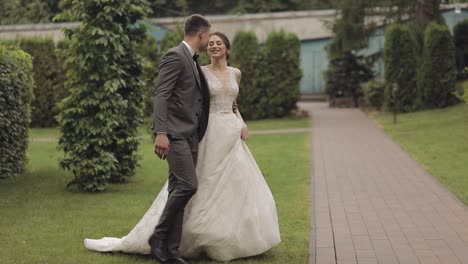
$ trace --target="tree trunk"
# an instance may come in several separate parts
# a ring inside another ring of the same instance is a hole
[[[423,29],[432,21],[440,19],[439,6],[441,4],[441,0],[417,0],[417,11],[416,18],[418,23],[421,27]]]

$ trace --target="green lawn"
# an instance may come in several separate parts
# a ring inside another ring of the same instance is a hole
[[[308,118],[286,118],[282,119],[272,119],[257,121],[247,121],[246,123],[250,131],[251,130],[273,130],[278,129],[301,128],[309,128],[310,126],[310,119]]]
[[[70,173],[59,169],[57,160],[60,154],[56,148],[56,142],[31,142],[28,151],[29,162],[28,172],[23,175],[0,182],[0,245],[1,263],[149,263],[156,263],[147,256],[120,254],[106,254],[88,251],[82,244],[84,237],[123,236],[136,224],[150,205],[167,178],[167,166],[164,162],[157,160],[152,151],[152,142],[145,138],[141,148],[142,160],[136,176],[132,178],[129,184],[112,186],[108,192],[99,194],[80,193],[66,190],[65,185],[72,177]],[[265,254],[257,257],[237,261],[233,263],[306,263],[308,254],[309,224],[309,137],[307,133],[302,134],[264,135],[252,135],[248,143],[274,194],[279,215],[282,243]],[[30,135],[44,137],[53,137],[58,134],[55,130],[33,130]],[[266,123],[256,122],[257,127],[275,126],[271,120]],[[200,261],[195,263],[215,263],[208,261]],[[290,122],[284,120],[278,126]],[[300,121],[290,121],[295,124]]]
[[[57,138],[60,136],[60,132],[59,129],[53,128],[35,128],[29,130],[29,136],[31,139],[44,138]]]
[[[267,130],[285,129],[306,128],[310,128],[310,119],[308,118],[291,117],[287,118],[271,119],[256,121],[248,121],[246,122],[250,131]],[[59,129],[53,128],[35,128],[29,130],[29,135],[32,140],[57,139],[60,135]],[[151,120],[147,118],[145,121],[145,125],[140,128],[140,133],[146,138],[151,135],[151,130],[149,129],[151,126]]]
[[[468,203],[468,104],[464,104],[448,108],[399,115],[397,125],[392,125],[393,118],[391,114],[379,114],[374,117],[379,124],[383,126],[384,130],[445,186],[454,193],[466,204]]]

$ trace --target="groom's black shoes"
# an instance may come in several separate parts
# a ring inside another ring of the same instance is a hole
[[[177,258],[175,258],[169,259],[167,263],[170,264],[188,264],[185,260],[179,257]]]
[[[153,258],[162,264],[172,263],[168,261],[167,244],[165,240],[159,239],[153,236],[148,241],[151,249],[150,253]]]

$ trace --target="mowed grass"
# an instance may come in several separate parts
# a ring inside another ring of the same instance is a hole
[[[374,117],[388,134],[408,152],[426,169],[451,191],[457,195],[465,204],[468,204],[468,104],[463,104],[448,108],[398,115],[397,124],[393,125],[393,116],[390,114],[379,114]]]
[[[98,238],[105,236],[123,237],[131,230],[147,210],[167,179],[167,164],[157,159],[152,151],[152,141],[148,138],[144,138],[140,149],[142,157],[141,166],[128,184],[111,186],[107,192],[98,194],[84,193],[66,190],[65,185],[72,177],[71,173],[61,170],[58,166],[59,152],[56,147],[57,142],[31,142],[28,151],[29,163],[27,172],[23,175],[0,182],[0,257],[2,263],[155,263],[149,256],[115,253],[98,253],[87,250],[82,244],[85,237]],[[248,144],[267,180],[275,198],[279,215],[282,243],[263,255],[236,261],[232,263],[306,263],[308,254],[309,224],[309,137],[307,133],[299,134],[267,135],[254,135],[249,139]],[[54,137],[57,133],[53,130],[34,131],[30,134],[47,138]],[[190,262],[193,263],[215,263],[208,260]]]
[[[294,117],[292,118],[270,119],[258,121],[247,121],[246,123],[249,129],[253,131],[264,130],[288,129],[297,128],[310,128],[310,118]]]
[[[60,136],[60,132],[58,128],[35,128],[29,130],[29,136],[32,140],[40,138],[42,139],[47,138],[51,139],[52,138],[57,138]]]

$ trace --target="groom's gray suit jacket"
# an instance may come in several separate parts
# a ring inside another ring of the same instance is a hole
[[[203,138],[208,122],[210,99],[209,91],[206,80],[200,68],[199,73],[187,47],[182,42],[178,46],[171,49],[163,56],[160,65],[159,79],[154,94],[154,117],[153,130],[154,134],[162,132],[174,137],[181,138],[190,138],[197,133],[199,141]]]

